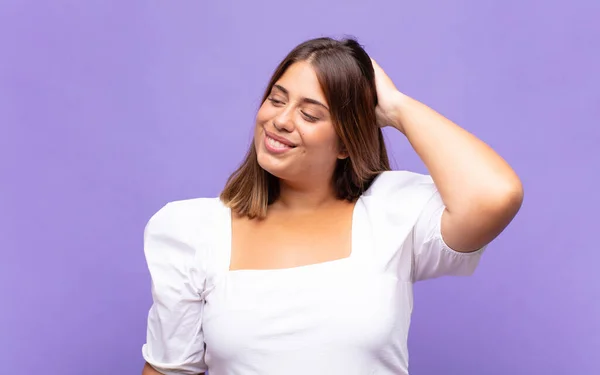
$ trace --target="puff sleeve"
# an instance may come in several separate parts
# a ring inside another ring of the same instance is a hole
[[[422,208],[412,231],[413,241],[413,270],[412,274],[413,282],[443,276],[467,276],[472,275],[479,263],[482,253],[486,246],[476,251],[466,253],[453,250],[444,242],[441,232],[441,221],[445,206],[438,191],[431,181],[430,188],[432,192]]]
[[[153,302],[148,314],[146,343],[142,346],[142,353],[145,360],[160,373],[168,375],[183,374],[198,374],[207,370],[204,358],[205,349],[202,331],[202,319],[204,304],[202,297],[204,275],[201,265],[202,263],[192,237],[185,229],[190,224],[180,206],[170,203],[158,211],[147,223],[144,233],[144,251],[151,278],[151,287]]]

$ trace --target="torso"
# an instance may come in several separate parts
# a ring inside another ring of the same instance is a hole
[[[229,209],[224,210],[214,249],[217,261],[211,264],[207,295],[202,324],[206,349],[206,363],[214,375],[263,374],[319,374],[372,375],[407,374],[406,336],[412,302],[411,283],[395,277],[396,261],[380,263],[374,253],[375,240],[369,211],[362,198],[355,203],[341,202],[317,213],[294,214],[273,209],[264,220],[249,220],[232,215]]]
[[[156,272],[165,272],[164,261],[176,268],[172,279],[155,285],[167,303],[148,317],[158,335],[153,345],[162,345],[163,340],[169,340],[168,352],[157,354],[157,363],[171,356],[170,366],[182,368],[198,358],[172,357],[172,353],[188,353],[189,348],[203,348],[204,363],[193,367],[208,367],[211,375],[274,375],[285,374],[408,375],[408,355],[407,340],[413,303],[412,281],[452,274],[467,274],[475,269],[480,255],[454,253],[435,240],[426,249],[414,241],[421,237],[414,234],[420,217],[429,226],[443,203],[430,177],[406,172],[389,172],[382,174],[356,202],[330,206],[328,210],[298,215],[272,208],[265,220],[248,220],[237,217],[217,198],[189,200],[168,205],[147,232],[151,246],[148,256]],[[168,239],[173,252],[166,255],[162,245]],[[198,301],[202,302],[199,322],[194,320]],[[189,300],[190,291],[198,294],[199,300]],[[431,227],[420,227],[421,235]],[[167,310],[164,317],[156,313]],[[178,319],[169,321],[172,314]]]
[[[317,212],[296,214],[272,206],[265,220],[250,220],[238,217],[219,201],[215,201],[215,208],[204,211],[209,219],[198,238],[199,259],[207,276],[201,283],[205,302],[201,324],[205,349],[205,361],[212,375],[285,374],[408,375],[407,339],[413,302],[411,277],[414,263],[411,231],[421,211],[435,191],[431,179],[408,174],[384,174],[354,203],[341,201]]]

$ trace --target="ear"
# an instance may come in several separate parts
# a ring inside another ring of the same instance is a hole
[[[338,154],[337,158],[342,160],[348,158],[349,156],[349,155],[345,146],[341,145],[340,148],[340,150]]]

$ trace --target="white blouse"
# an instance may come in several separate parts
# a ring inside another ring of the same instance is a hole
[[[412,284],[416,281],[447,275],[469,275],[473,273],[485,247],[475,252],[461,253],[450,249],[442,240],[440,226],[444,204],[430,176],[404,171],[383,172],[359,199],[353,213],[351,254],[348,258],[294,268],[263,270],[229,270],[231,242],[231,211],[217,198],[200,198],[169,203],[150,218],[145,231],[145,253],[152,280],[153,304],[148,315],[147,342],[142,349],[144,359],[162,374],[196,374],[209,370],[211,375],[292,375],[296,374],[391,375],[408,374],[407,340],[413,303]]]

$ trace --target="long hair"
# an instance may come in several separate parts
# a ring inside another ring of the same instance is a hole
[[[391,170],[382,132],[376,121],[376,112],[377,98],[374,69],[370,57],[355,39],[336,40],[329,38],[316,38],[302,43],[293,49],[277,67],[269,82],[261,102],[267,100],[273,86],[293,63],[304,61],[310,62],[315,71],[322,90],[329,106],[333,125],[343,148],[349,154],[348,158],[338,160],[333,175],[333,183],[338,198],[353,201],[361,195],[381,172]],[[279,179],[263,169],[258,163],[254,142],[253,141],[243,162],[229,178],[220,196],[221,200],[237,214],[251,218],[265,218],[269,204],[273,203],[279,196],[280,188]]]

